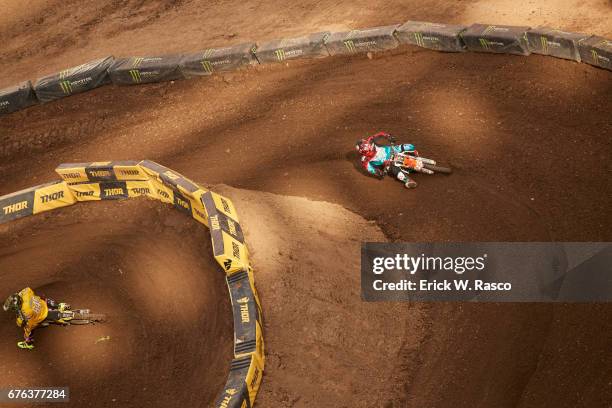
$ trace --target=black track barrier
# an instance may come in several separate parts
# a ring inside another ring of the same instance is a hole
[[[436,23],[413,21],[409,21],[397,28],[396,35],[401,44],[409,44],[439,51],[452,52],[461,52],[467,50],[460,35],[468,27],[461,25],[451,25]]]
[[[14,112],[36,104],[38,101],[34,92],[30,81],[26,81],[10,87],[8,87],[0,90],[0,115]]]
[[[114,58],[111,56],[99,59],[78,66],[63,70],[54,74],[40,78],[35,82],[33,87],[39,101],[43,102],[47,102],[59,99],[68,96],[97,88],[110,82],[107,70],[112,65]]]

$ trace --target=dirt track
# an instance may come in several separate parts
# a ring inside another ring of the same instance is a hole
[[[409,47],[370,59],[360,56],[259,68],[201,80],[127,88],[109,87],[0,118],[1,142],[0,195],[47,180],[58,162],[151,158],[207,183],[335,202],[378,224],[389,238],[401,240],[566,240],[571,241],[612,240],[610,212],[612,137],[610,73],[584,65],[536,56],[526,58],[475,54],[448,55]],[[422,313],[423,326],[413,323],[401,356],[381,354],[380,361],[363,366],[373,371],[395,361],[391,388],[377,396],[380,406],[580,406],[609,406],[612,400],[611,309],[608,305],[445,305],[418,306],[406,312],[409,320]],[[574,12],[567,1],[554,4],[566,12],[560,17],[543,3],[545,18],[515,4],[518,15],[478,14],[488,2],[467,2],[464,9],[434,1],[416,7],[408,2],[351,9],[322,2],[323,14],[298,5],[286,11],[288,18],[247,20],[244,13],[272,14],[275,3],[244,5],[229,20],[237,33],[233,38],[218,37],[231,5],[216,4],[207,15],[211,24],[190,39],[181,41],[195,15],[204,17],[190,2],[178,2],[129,13],[93,24],[91,34],[76,37],[61,47],[55,38],[69,28],[54,29],[45,41],[33,38],[51,25],[37,22],[38,2],[31,7],[32,16],[15,15],[35,24],[29,35],[12,37],[2,59],[22,58],[9,66],[3,82],[43,73],[103,53],[173,51],[198,48],[199,42],[231,43],[272,37],[273,33],[296,34],[339,24],[356,27],[419,18],[455,22],[489,17],[498,22],[518,23],[524,12],[527,24],[558,23],[566,28],[609,34],[610,5],[605,2],[586,3]],[[261,406],[365,406],[371,390],[335,373],[334,352],[346,341],[331,330],[295,332],[290,317],[299,314],[309,317],[325,312],[325,303],[287,310],[265,275],[259,287],[265,314],[276,316],[265,327],[271,335],[270,365],[261,390]],[[419,178],[419,189],[408,192],[392,180],[377,181],[358,173],[351,148],[355,140],[382,128],[417,145],[423,153],[453,165],[456,171],[451,177]],[[310,263],[295,286],[310,284],[305,293],[312,294],[332,285],[326,263],[307,242],[326,238],[317,228],[305,231],[299,251],[293,243],[286,245]],[[291,356],[284,341],[290,335],[301,336],[303,347],[331,344],[307,356],[317,364],[294,363],[305,375],[289,379],[287,365],[275,360]],[[1,341],[12,347],[14,329],[4,322]],[[2,357],[16,368],[22,355],[13,350]],[[328,312],[333,313],[338,305],[355,299],[330,299]],[[251,240],[256,268],[266,260],[257,256],[258,241]],[[314,381],[322,384],[324,400],[313,389],[303,390]],[[339,272],[357,278],[358,270],[348,267]],[[233,190],[233,199],[258,193]],[[216,280],[214,264],[201,265]],[[348,255],[354,254],[359,238],[353,237]],[[40,342],[61,341],[44,333]],[[75,271],[84,269],[78,262],[65,267]],[[345,366],[350,367],[351,350],[347,350]],[[3,241],[0,250],[5,255],[10,246]],[[83,2],[82,10],[98,6]],[[89,220],[96,215],[77,212]],[[343,245],[335,235],[334,246]],[[38,43],[42,52],[32,52]]]
[[[19,332],[13,320],[3,319],[0,325],[3,375],[0,386],[70,386],[72,406],[112,406],[114,402],[121,406],[168,407],[178,403],[190,406],[212,403],[225,380],[216,370],[228,372],[232,354],[232,329],[230,304],[224,279],[212,256],[210,240],[207,230],[181,214],[152,202],[139,200],[133,202],[88,204],[1,226],[0,268],[4,273],[3,290],[15,291],[26,282],[39,292],[59,301],[68,301],[74,306],[108,314],[110,322],[93,326],[51,327],[35,331],[37,350],[29,354],[20,353],[16,346]],[[194,392],[177,392],[177,383]]]

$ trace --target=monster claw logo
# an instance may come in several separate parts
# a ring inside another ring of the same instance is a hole
[[[135,57],[133,61],[132,66],[134,68],[136,68],[143,62],[144,58],[142,57]]]
[[[419,46],[424,47],[424,42],[422,33],[414,32],[415,41]]]
[[[211,57],[214,53],[214,49],[206,49],[203,53],[202,57],[203,59],[207,59]]]
[[[62,80],[64,81],[60,81],[60,85],[64,93],[69,95],[72,91],[72,87],[71,82],[67,80]]]
[[[134,83],[140,83],[141,81],[140,71],[137,69],[133,69],[129,71],[129,72]]]
[[[356,52],[356,48],[353,41],[351,40],[347,40],[343,42],[345,46],[348,50],[348,51],[353,53]]]
[[[62,70],[64,71],[60,71],[59,75],[59,79],[62,80],[66,78],[70,73],[70,70]]]
[[[591,50],[591,54],[593,58],[594,63],[595,62],[598,62],[599,58],[599,56],[596,50]]]
[[[213,71],[213,66],[211,62],[207,60],[203,60],[202,59],[201,64],[205,72],[210,73],[214,72]]]
[[[286,55],[284,49],[277,49],[276,51],[275,49],[275,54],[278,61],[283,61],[286,57]]]
[[[232,264],[232,260],[230,259],[228,259],[224,261],[224,266],[226,270],[226,271],[230,270]]]
[[[541,40],[542,50],[544,53],[548,53],[548,40],[547,38],[542,36],[543,37],[540,37]]]
[[[486,50],[490,49],[490,45],[488,41],[488,40],[481,38],[480,37],[479,41],[482,48]]]

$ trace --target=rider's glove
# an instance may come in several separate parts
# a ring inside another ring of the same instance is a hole
[[[59,303],[58,308],[58,309],[60,312],[64,312],[68,310],[70,310],[71,306],[67,303]]]
[[[32,350],[36,347],[33,344],[33,340],[30,338],[29,337],[26,341],[22,341],[17,343],[17,346],[22,349]]]

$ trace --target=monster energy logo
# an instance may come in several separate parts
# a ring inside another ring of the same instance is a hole
[[[137,67],[143,62],[144,58],[142,57],[137,57],[133,59],[132,67],[135,68]]]
[[[62,91],[66,94],[70,94],[72,91],[72,86],[70,81],[66,80],[60,82],[60,87],[61,85]]]
[[[541,40],[542,50],[544,53],[548,53],[548,40],[547,38],[542,36],[543,37],[540,37]]]
[[[503,43],[490,41],[486,39],[481,38],[479,39],[480,45],[481,47],[486,50],[490,50],[494,47],[492,46],[504,46],[504,44]]]
[[[59,75],[59,79],[61,80],[65,79],[69,74],[70,76],[70,70],[62,70],[64,71],[60,71]]]
[[[140,71],[136,69],[133,69],[129,71],[130,74],[134,83],[140,83],[141,81]]]
[[[428,42],[432,44],[432,45],[436,45],[435,43],[439,42],[439,38],[429,35],[431,36],[425,36],[421,33],[415,31],[414,36],[416,44],[422,47],[426,47],[425,43]]]
[[[424,44],[423,37],[422,33],[414,32],[415,41],[419,46],[423,47],[425,46]]]
[[[560,42],[552,41],[548,40],[546,37],[542,36],[543,37],[540,37],[541,42],[542,50],[545,54],[550,52],[550,48],[559,48],[562,46]]]
[[[286,59],[294,58],[298,57],[304,53],[304,49],[295,49],[287,51],[283,49],[277,49],[276,51],[275,49],[275,54],[278,61],[282,61]]]
[[[356,43],[352,40],[345,40],[343,42],[347,49],[352,53],[353,53],[357,52],[357,48],[360,47],[376,47],[377,43],[375,40],[365,41],[361,41]]]
[[[600,54],[595,50],[592,49],[591,52],[594,62],[599,63],[609,63],[610,61],[610,59],[602,55],[598,55]],[[603,41],[605,42],[599,43],[602,44],[606,44],[607,42]]]
[[[275,54],[278,61],[283,61],[286,57],[286,55],[284,49],[277,49],[276,51],[275,49]]]
[[[202,60],[201,63],[202,66],[204,71],[208,73],[212,73],[213,71],[213,66],[211,62],[207,60]]]
[[[345,46],[349,51],[350,52],[356,52],[356,48],[354,42],[351,40],[347,40],[343,42]]]

